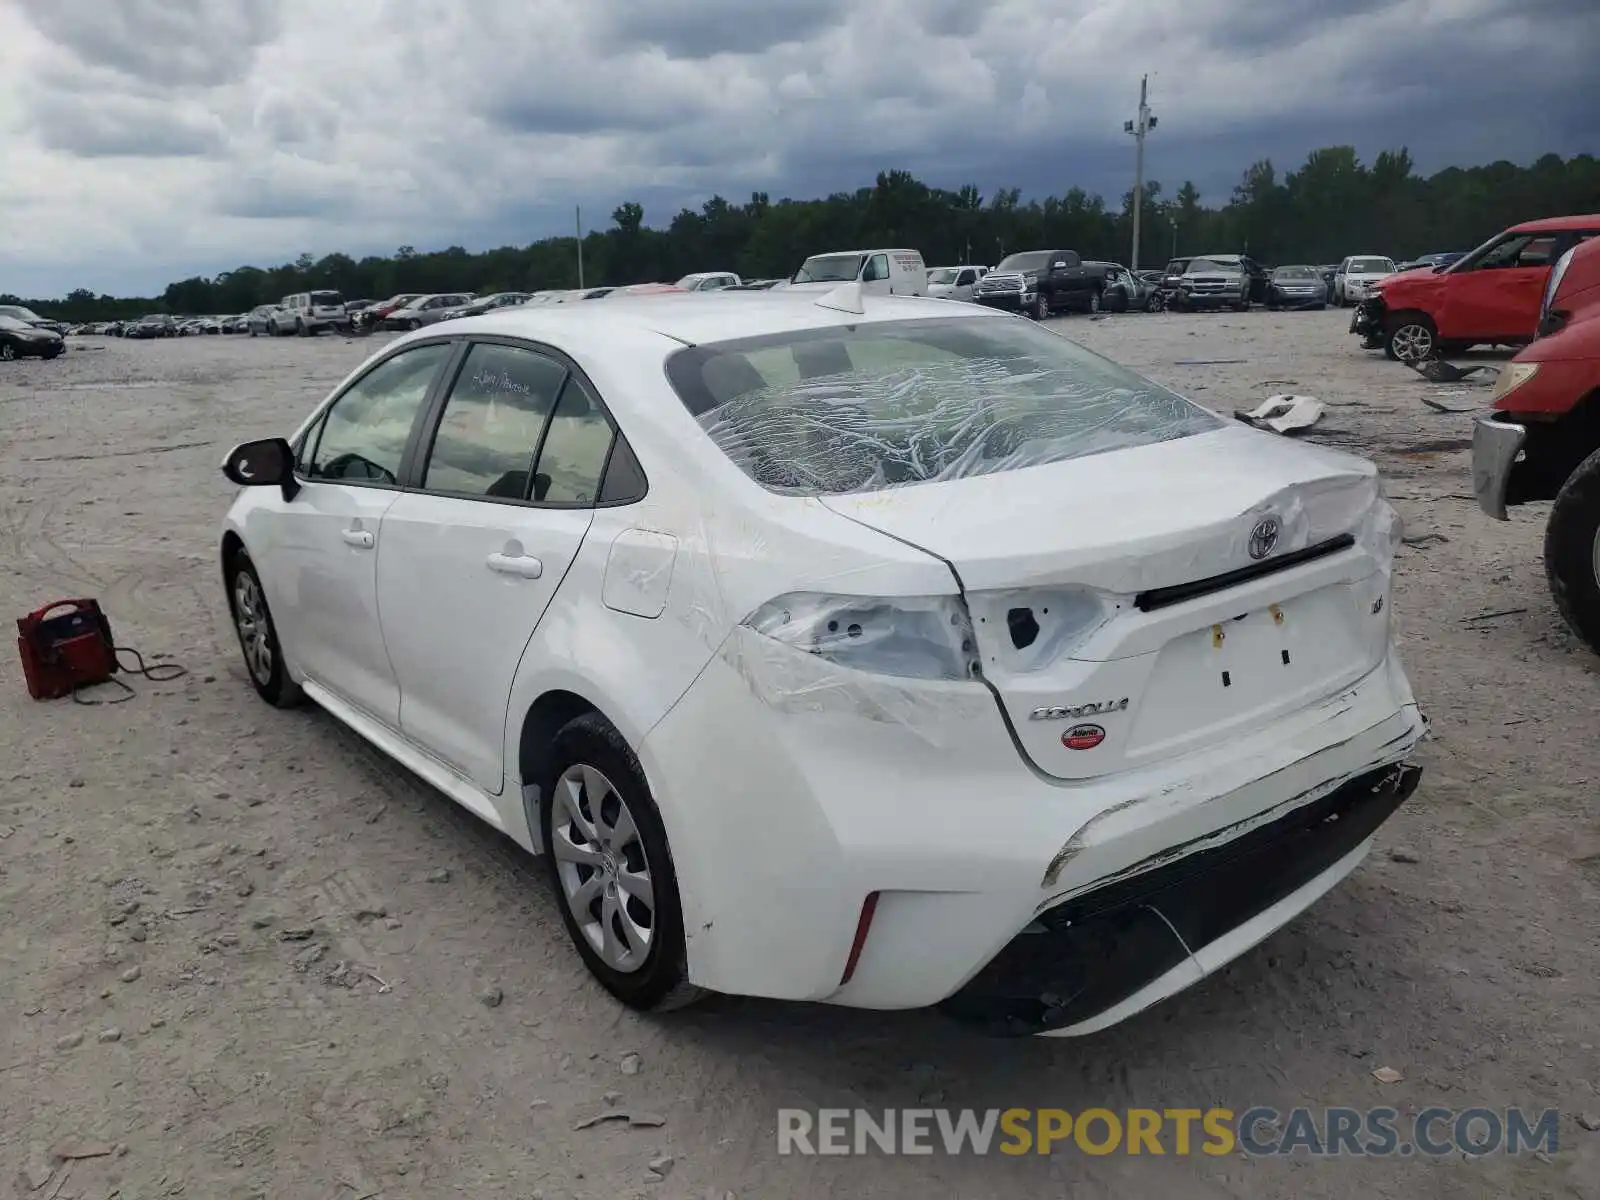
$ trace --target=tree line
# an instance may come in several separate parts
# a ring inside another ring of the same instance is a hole
[[[1250,165],[1230,195],[1210,205],[1191,181],[1168,195],[1158,181],[1144,185],[1140,266],[1158,266],[1175,254],[1247,252],[1264,263],[1327,263],[1353,253],[1386,254],[1399,260],[1430,252],[1471,249],[1508,225],[1533,218],[1600,211],[1600,158],[1548,154],[1526,167],[1502,161],[1419,176],[1407,150],[1384,151],[1367,165],[1346,145],[1315,150],[1294,170],[1281,173],[1269,158]],[[694,270],[734,270],[747,277],[787,277],[807,255],[830,249],[902,245],[920,250],[928,263],[996,263],[1008,253],[1027,249],[1072,248],[1089,258],[1130,261],[1133,189],[1114,207],[1079,187],[1024,203],[1017,188],[1003,188],[985,196],[975,184],[951,190],[930,187],[903,170],[887,170],[871,186],[812,200],[772,199],[759,191],[741,205],[716,195],[696,211],[685,207],[664,227],[646,226],[643,206],[629,201],[614,209],[610,228],[585,234],[582,243],[583,282],[589,286],[673,280]],[[243,266],[211,278],[195,277],[170,283],[159,298],[117,298],[78,288],[62,300],[20,300],[44,315],[68,321],[111,319],[158,311],[185,314],[237,313],[310,288],[336,288],[348,298],[381,298],[400,292],[536,290],[579,286],[577,238],[559,237],[475,253],[458,246],[424,253],[408,245],[387,256],[303,255],[276,267]]]

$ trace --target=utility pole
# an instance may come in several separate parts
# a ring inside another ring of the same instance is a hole
[[[580,290],[584,288],[583,269],[583,236],[581,224],[581,206],[575,206],[575,226],[577,250],[577,262],[578,286]]]
[[[1141,78],[1140,102],[1136,119],[1125,122],[1124,129],[1136,139],[1136,173],[1133,200],[1133,226],[1130,271],[1138,271],[1144,174],[1144,150],[1146,133],[1157,127],[1157,118],[1152,115],[1147,102],[1148,90],[1148,74]]]

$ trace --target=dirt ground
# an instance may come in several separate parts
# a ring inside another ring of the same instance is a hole
[[[1402,651],[1433,730],[1420,792],[1385,828],[1369,862],[1315,908],[1218,976],[1124,1025],[1085,1040],[981,1041],[926,1013],[878,1014],[723,998],[660,1020],[623,1012],[583,974],[538,866],[317,710],[271,711],[250,690],[223,608],[213,546],[231,491],[216,468],[228,445],[288,430],[375,342],[215,337],[159,343],[77,338],[65,359],[0,369],[0,607],[14,617],[55,596],[97,595],[122,642],[189,671],[114,708],[29,701],[14,654],[0,654],[0,1190],[48,1200],[429,1197],[1076,1197],[1600,1197],[1600,1137],[1577,1119],[1600,1111],[1600,741],[1595,735],[1597,661],[1566,632],[1549,601],[1539,558],[1546,505],[1494,524],[1470,501],[1469,415],[1431,411],[1423,396],[1460,409],[1483,404],[1485,387],[1440,388],[1356,346],[1343,313],[1066,318],[1056,328],[1226,413],[1280,391],[1313,393],[1329,406],[1313,438],[1375,456],[1408,523],[1395,596]],[[1561,1109],[1557,1154],[1430,1160],[1207,1157],[779,1157],[777,1108],[916,1105],[989,1107],[1358,1106]],[[574,1127],[611,1106],[648,1119]]]

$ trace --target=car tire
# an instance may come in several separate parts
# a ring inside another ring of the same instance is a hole
[[[1422,312],[1402,311],[1389,319],[1384,336],[1383,346],[1386,356],[1391,360],[1409,363],[1421,362],[1439,355],[1439,346],[1437,329],[1432,319]]]
[[[259,576],[247,552],[240,547],[230,559],[225,580],[230,612],[252,684],[263,699],[275,707],[290,708],[297,706],[303,698],[303,690],[287,673],[279,639]]]
[[[1036,297],[1031,314],[1036,321],[1045,321],[1051,314],[1050,307],[1047,297],[1042,293],[1038,293]]]
[[[295,335],[299,337],[308,337],[311,333],[310,329],[297,317],[295,324]]]
[[[1167,305],[1165,294],[1158,290],[1152,293],[1146,304],[1146,310],[1149,312],[1165,312]]]
[[[18,357],[15,348],[9,343],[0,343],[0,361],[14,361]]]
[[[1563,484],[1553,504],[1545,535],[1544,560],[1550,591],[1559,612],[1568,627],[1596,653],[1600,654],[1600,455],[1596,452],[1584,459]]]
[[[1091,315],[1099,314],[1103,308],[1103,289],[1097,286],[1090,288],[1089,294],[1087,312]]]
[[[546,777],[540,780],[540,819],[548,870],[568,934],[591,975],[629,1009],[662,1013],[699,1000],[705,991],[689,982],[682,909],[673,862],[662,820],[636,756],[616,728],[598,713],[589,713],[566,724],[554,738]],[[640,932],[640,918],[649,915],[648,945],[642,954],[617,932],[625,926]],[[618,887],[618,874],[632,876],[632,887]],[[641,886],[651,894],[648,905],[638,899]],[[619,833],[620,819],[626,818],[632,829]]]
[[[253,338],[257,336],[257,332],[252,325],[248,330],[249,336]]]
[[[406,327],[408,331],[414,331],[419,330],[422,326],[420,320],[413,319],[407,322]]]

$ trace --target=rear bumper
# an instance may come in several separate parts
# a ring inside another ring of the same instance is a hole
[[[1474,491],[1480,510],[1498,520],[1507,520],[1507,496],[1514,465],[1527,440],[1527,427],[1490,416],[1475,421],[1472,450],[1472,471]]]
[[[1215,746],[1085,783],[1051,783],[1028,769],[986,689],[960,683],[882,679],[835,668],[795,651],[764,646],[753,635],[730,642],[636,749],[667,826],[683,903],[690,979],[716,991],[875,1009],[906,1009],[974,1001],[972,987],[1042,915],[1300,812],[1359,780],[1403,762],[1426,730],[1396,656],[1338,694]],[[1134,980],[1122,975],[1095,993],[1115,1008],[1164,969],[1159,964]],[[1249,945],[1293,915],[1258,905]],[[868,896],[878,897],[853,973],[845,972]],[[1220,928],[1240,908],[1215,918]],[[1060,1023],[1089,1018],[1076,1010]]]
[[[1349,874],[1365,855],[1375,830],[1415,791],[1422,769],[1398,764],[1371,772],[1265,826],[1258,826],[1213,849],[1207,849],[1092,890],[1044,912],[940,1008],[946,1014],[992,1035],[1082,1035],[1102,1029],[1200,980],[1268,936]]]

